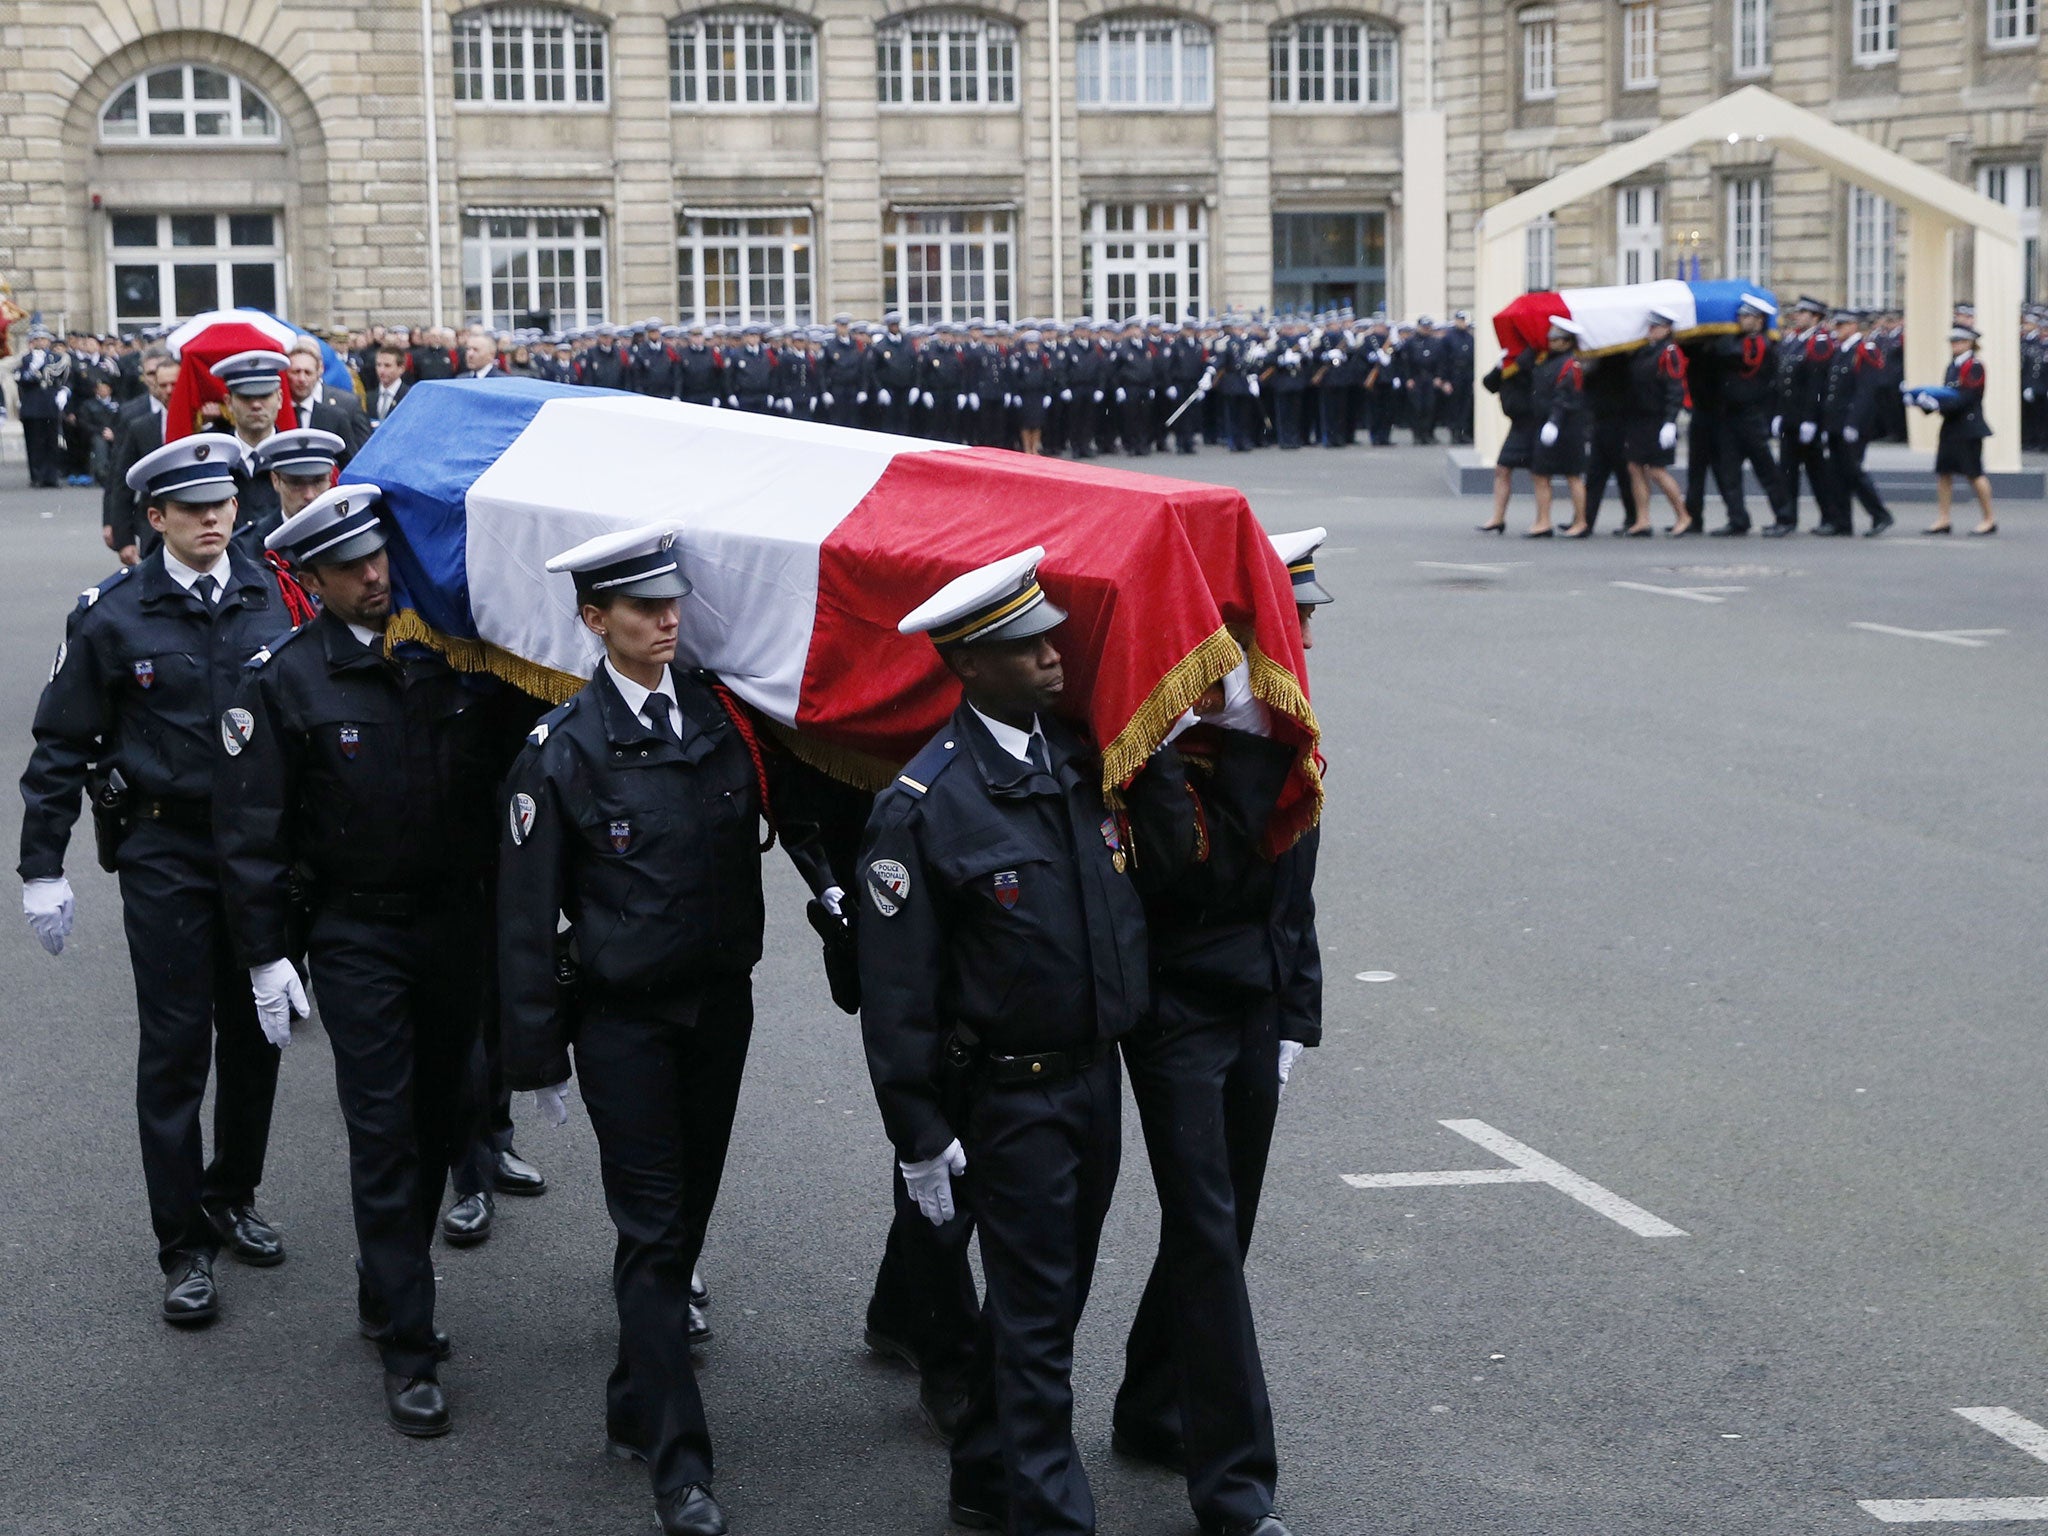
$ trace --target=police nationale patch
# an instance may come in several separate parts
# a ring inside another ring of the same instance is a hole
[[[908,869],[899,861],[883,859],[872,862],[868,872],[868,890],[874,905],[883,917],[894,917],[910,896],[911,883]]]
[[[132,673],[138,685],[145,690],[153,688],[155,677],[154,661],[150,658],[141,658],[132,662]]]
[[[223,716],[221,723],[221,735],[224,748],[229,756],[238,756],[253,737],[253,716],[245,709],[238,707],[229,709]]]
[[[1015,870],[997,872],[993,876],[993,892],[998,903],[1006,909],[1014,908],[1021,894],[1018,874]]]
[[[615,852],[624,853],[630,848],[632,840],[632,830],[630,820],[614,820],[609,823],[609,837],[610,843]]]
[[[359,728],[350,725],[339,726],[338,739],[339,748],[345,759],[354,760],[357,755],[360,741]]]
[[[515,846],[522,845],[531,831],[537,814],[535,802],[531,796],[522,792],[513,797],[509,810],[510,832]]]

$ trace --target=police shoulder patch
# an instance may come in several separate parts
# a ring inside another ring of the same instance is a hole
[[[254,721],[251,712],[238,706],[225,711],[221,721],[221,736],[224,748],[229,756],[238,756],[253,738]]]
[[[514,846],[521,846],[531,832],[537,813],[536,801],[529,795],[521,791],[513,796],[509,809],[510,832]]]
[[[895,916],[908,901],[911,893],[910,875],[905,865],[893,859],[878,859],[870,863],[867,872],[867,890],[877,911],[885,918]]]

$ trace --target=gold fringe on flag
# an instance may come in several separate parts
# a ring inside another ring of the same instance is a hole
[[[427,624],[416,610],[404,609],[392,615],[385,633],[386,652],[401,642],[422,643],[442,654],[457,671],[493,674],[526,693],[556,706],[566,702],[585,687],[586,679],[534,663],[483,640],[446,635]]]
[[[1301,832],[1319,823],[1324,803],[1325,791],[1319,754],[1320,726],[1312,707],[1302,691],[1298,680],[1290,670],[1272,660],[1253,642],[1249,648],[1249,681],[1253,696],[1269,707],[1293,719],[1311,734],[1310,746],[1302,753],[1298,765],[1313,794],[1313,811],[1302,823]]]
[[[878,792],[889,784],[900,770],[900,765],[893,765],[880,758],[819,740],[774,720],[761,717],[772,734],[797,758],[834,779],[872,793]]]
[[[1103,753],[1102,781],[1105,798],[1113,805],[1121,804],[1120,789],[1141,769],[1175,723],[1211,685],[1221,681],[1245,656],[1226,626],[1209,635],[1165,674]]]

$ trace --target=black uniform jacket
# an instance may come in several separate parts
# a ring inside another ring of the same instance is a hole
[[[611,1010],[688,1020],[697,990],[710,979],[746,975],[762,956],[761,780],[745,739],[711,688],[710,674],[671,667],[678,704],[675,738],[656,734],[631,710],[602,666],[580,694],[538,722],[514,763],[500,799],[499,960],[505,1077],[514,1088],[546,1087],[570,1077],[567,1049],[582,1016]],[[786,816],[780,826],[787,851],[815,892],[833,883],[814,830]],[[574,994],[557,979],[558,913],[570,922],[577,972]],[[776,792],[802,770],[782,756],[763,756],[777,805],[791,798]]]
[[[1941,435],[1946,438],[1983,439],[1993,435],[1982,414],[1982,402],[1985,386],[1985,371],[1980,360],[1972,353],[1951,360],[1945,375],[1945,385],[1958,391],[1957,399],[1942,406]]]
[[[285,955],[294,878],[313,909],[341,896],[401,900],[477,900],[494,850],[494,789],[532,712],[532,701],[491,677],[461,674],[424,645],[402,644],[391,658],[363,643],[333,613],[325,613],[250,658],[234,704],[216,725],[221,759],[214,832],[225,865],[227,903],[237,951],[251,966]]]
[[[36,745],[21,785],[25,803],[20,872],[25,880],[59,876],[89,763],[118,769],[138,799],[189,802],[202,809],[212,796],[219,759],[218,720],[233,700],[245,661],[266,642],[290,626],[269,569],[231,545],[226,586],[215,610],[179,585],[166,570],[162,550],[87,590],[78,600],[34,719]]]
[[[1144,910],[1129,874],[1128,840],[1101,800],[1098,760],[1062,722],[1041,716],[1052,773],[1039,773],[1005,752],[965,704],[877,799],[860,857],[860,956],[863,1032],[872,1077],[888,1134],[902,1159],[916,1162],[939,1154],[956,1135],[941,1107],[940,1067],[949,1035],[992,1055],[1086,1049],[1132,1030],[1150,1011]]]

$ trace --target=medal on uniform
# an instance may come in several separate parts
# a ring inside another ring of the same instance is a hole
[[[138,685],[145,690],[153,688],[155,677],[154,659],[144,658],[132,662],[132,673]]]
[[[358,728],[351,725],[344,725],[339,728],[338,738],[340,750],[345,759],[354,760],[357,754],[360,737]]]
[[[1122,844],[1122,840],[1114,816],[1104,816],[1100,829],[1105,844],[1111,851],[1111,860],[1113,868],[1120,874],[1126,870],[1127,860]]]
[[[631,843],[631,826],[629,821],[621,819],[609,822],[609,836],[611,845],[615,852],[622,853],[627,851]]]
[[[999,904],[1006,909],[1014,908],[1020,896],[1019,877],[1015,870],[997,872],[993,876],[993,892]]]

